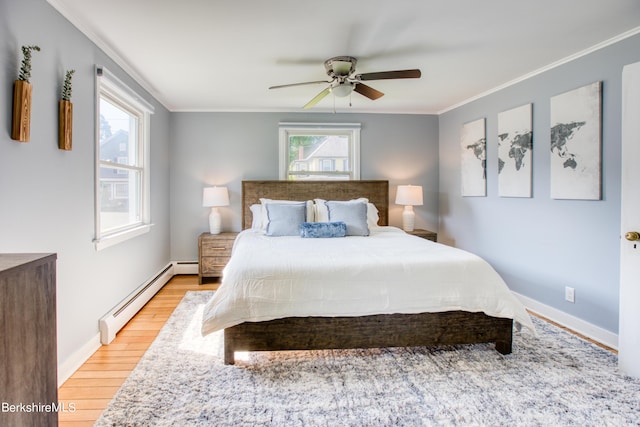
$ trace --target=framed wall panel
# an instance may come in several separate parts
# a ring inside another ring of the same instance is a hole
[[[522,106],[505,111],[498,114],[498,181],[499,195],[503,197],[531,197],[532,191],[532,104],[527,104]]]
[[[602,149],[601,136],[601,82],[596,82],[577,89],[552,97],[550,107],[551,120],[550,139],[551,160],[550,169],[551,197],[555,199],[567,199],[600,200],[602,196],[601,183],[601,153]]]
[[[461,172],[462,196],[486,196],[486,144],[485,119],[484,118],[466,123],[462,126],[460,139],[461,149]]]

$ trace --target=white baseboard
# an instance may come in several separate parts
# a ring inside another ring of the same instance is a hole
[[[198,268],[198,264],[197,260],[192,262],[173,262],[173,269],[174,275],[182,275],[180,274],[189,275],[196,275],[199,273]]]
[[[557,309],[520,294],[512,292],[525,306],[529,310],[591,339],[614,349],[618,350],[618,335],[612,332],[597,326]]]
[[[58,388],[68,379],[101,347],[100,334],[98,333],[62,363],[58,367]]]

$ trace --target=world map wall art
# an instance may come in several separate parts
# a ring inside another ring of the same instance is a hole
[[[551,199],[567,199],[600,200],[602,195],[601,186],[601,157],[602,153],[601,134],[601,82],[596,82],[577,89],[552,97],[550,101],[550,114],[551,118],[550,141],[551,158],[550,171]]]
[[[483,118],[465,124],[462,126],[460,139],[461,143],[461,172],[462,196],[486,196],[486,146],[485,119]]]
[[[522,106],[505,111],[498,114],[498,176],[499,196],[504,197],[531,197],[532,191],[532,104],[527,104]]]

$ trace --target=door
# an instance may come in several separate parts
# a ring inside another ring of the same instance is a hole
[[[640,379],[640,62],[628,65],[623,68],[622,103],[622,151],[621,182],[621,223],[620,274],[619,341],[618,345],[619,355],[619,367],[626,374]]]

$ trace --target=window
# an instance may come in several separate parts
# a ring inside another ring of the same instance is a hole
[[[280,178],[290,180],[351,180],[360,178],[359,161],[360,131],[360,124],[322,124],[300,123],[280,123],[279,141],[280,173]]]
[[[96,180],[95,195],[96,217],[95,243],[98,250],[143,233],[148,232],[150,225],[149,197],[149,140],[150,118],[154,108],[145,101],[107,70],[101,67],[96,67],[96,89],[97,93],[96,118]]]

